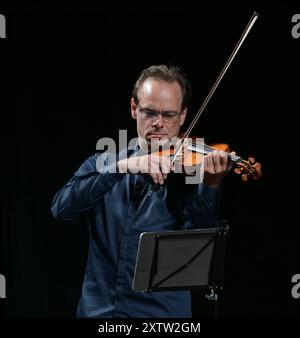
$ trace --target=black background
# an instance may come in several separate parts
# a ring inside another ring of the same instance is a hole
[[[188,122],[199,107],[222,68],[254,10],[258,11],[261,15],[194,130],[195,135],[204,137],[207,142],[226,142],[243,157],[252,155],[262,163],[264,176],[260,181],[244,183],[232,172],[225,178],[222,196],[221,217],[228,219],[231,229],[226,259],[225,276],[225,287],[220,300],[220,317],[299,317],[300,301],[291,297],[292,275],[300,272],[300,263],[298,243],[300,238],[297,197],[298,170],[298,131],[300,63],[300,39],[293,39],[291,19],[300,9],[283,1],[264,6],[247,1],[225,3],[207,2],[174,4],[161,2],[85,5],[63,5],[50,1],[34,1],[0,6],[0,13],[5,14],[7,21],[7,39],[0,39],[1,85],[1,153],[2,157],[1,194],[1,273],[7,277],[7,300],[0,299],[2,314],[7,317],[73,317],[80,293],[88,245],[88,233],[84,224],[72,225],[60,225],[51,216],[50,207],[53,196],[85,159],[94,153],[97,140],[102,137],[118,138],[118,129],[128,129],[128,139],[136,135],[135,123],[130,116],[129,104],[132,86],[140,71],[151,64],[169,63],[180,65],[192,83],[194,91]],[[202,292],[193,292],[193,312],[195,317],[212,317],[211,305],[204,298]]]

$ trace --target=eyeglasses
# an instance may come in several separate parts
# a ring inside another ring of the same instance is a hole
[[[154,110],[146,108],[142,108],[138,103],[137,106],[141,113],[142,118],[146,120],[151,120],[153,121],[157,119],[159,114],[160,115],[161,115],[164,121],[170,123],[170,122],[174,122],[180,114],[176,111],[168,111],[158,112]]]

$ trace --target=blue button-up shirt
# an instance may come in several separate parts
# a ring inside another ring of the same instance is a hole
[[[206,186],[201,183],[196,185],[184,185],[184,175],[176,174],[171,174],[163,186],[149,194],[151,187],[148,175],[137,175],[118,173],[111,173],[111,166],[105,153],[96,154],[85,161],[66,185],[58,191],[53,200],[52,211],[55,218],[59,220],[73,222],[86,215],[90,233],[90,238],[88,260],[82,290],[82,294],[77,311],[77,317],[183,317],[188,318],[192,316],[190,291],[165,291],[146,293],[132,291],[132,283],[136,259],[139,237],[142,232],[188,229],[211,226],[217,226],[218,189]],[[120,159],[134,154],[136,150],[122,150],[118,157]],[[99,162],[104,165],[99,172]]]

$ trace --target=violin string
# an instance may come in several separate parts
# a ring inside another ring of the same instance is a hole
[[[211,89],[197,113],[193,119],[190,125],[187,129],[183,137],[183,140],[179,146],[176,150],[172,161],[174,162],[176,158],[178,153],[183,146],[184,139],[186,139],[190,134],[195,125],[202,114],[210,99],[221,81],[234,58],[253,26],[259,15],[257,12],[254,12],[251,18],[236,45],[230,56],[217,79],[213,85]]]
[[[195,150],[199,150],[199,152],[206,151],[208,153],[210,153],[214,151],[215,150],[219,150],[219,149],[209,146],[205,144],[202,146],[201,144],[200,148],[194,140],[192,143],[193,148],[194,146],[195,148]],[[241,157],[228,153],[228,157],[232,160],[236,162],[244,160]]]
[[[212,147],[208,146],[205,144],[199,146],[196,142],[192,142],[192,146],[196,148],[198,151],[198,149],[201,150],[203,149],[209,152],[213,152],[215,150],[219,150],[219,149]]]
[[[256,171],[254,167],[245,160],[238,156],[235,156],[231,154],[228,154],[229,157],[232,161],[240,163],[242,165],[243,169],[248,171],[250,175],[255,175]],[[212,147],[205,144],[201,145],[201,147],[198,147],[196,142],[192,140],[192,144],[195,148],[195,150],[199,150],[201,153],[203,150],[209,153],[215,150],[219,150],[216,148]]]

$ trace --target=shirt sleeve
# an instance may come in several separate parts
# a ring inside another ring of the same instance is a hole
[[[107,161],[106,154],[96,154],[86,160],[75,173],[73,177],[68,181],[66,185],[57,192],[52,202],[51,210],[54,217],[59,220],[69,222],[74,222],[79,220],[82,214],[94,207],[99,200],[119,181],[122,179],[125,174],[119,173],[111,169],[116,167],[116,161]],[[101,168],[98,166],[100,162]]]
[[[189,229],[201,228],[210,227],[214,227],[218,226],[219,203],[220,197],[220,187],[212,187],[208,186],[203,183],[200,183],[197,190],[195,194],[193,194],[183,211],[184,217],[184,221],[182,229],[188,230]]]

